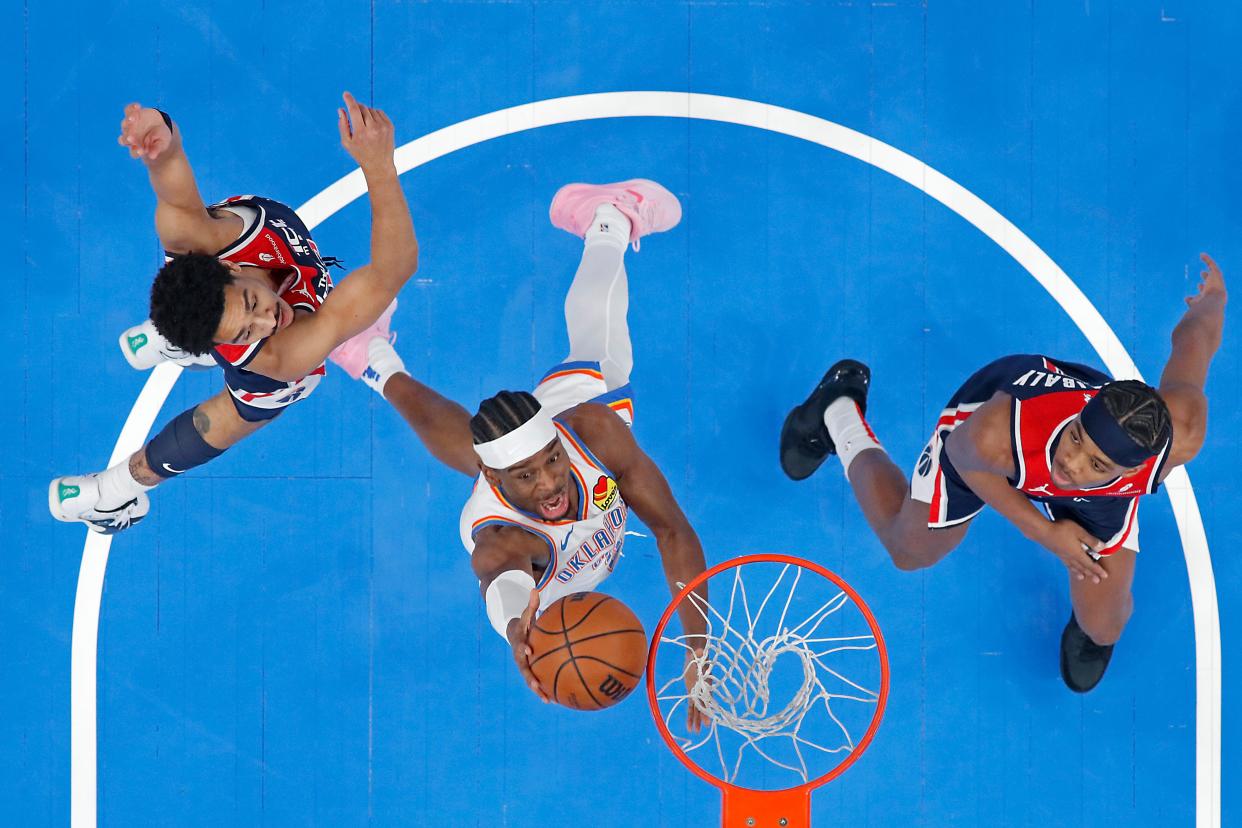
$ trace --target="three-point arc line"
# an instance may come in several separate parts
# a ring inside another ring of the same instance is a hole
[[[492,139],[555,124],[620,117],[685,118],[730,123],[795,137],[849,155],[909,183],[965,219],[1012,256],[1048,292],[1083,333],[1113,377],[1140,378],[1134,362],[1110,326],[1072,280],[1025,234],[973,193],[907,153],[847,127],[798,111],[744,99],[684,92],[613,92],[548,99],[499,110],[448,126],[398,147],[395,156],[400,175],[450,153]],[[1190,582],[1195,635],[1196,693],[1196,827],[1215,828],[1220,824],[1221,692],[1220,624],[1213,572],[1204,528],[1188,473],[1180,466],[1165,481],[1182,545]],[[97,636],[103,582],[111,538],[88,531],[77,585],[71,648],[71,825],[75,828],[95,828],[97,792],[96,694]],[[140,448],[182,369],[167,362],[155,368],[127,416],[108,465],[112,465]],[[356,169],[324,189],[296,210],[311,229],[365,193],[362,171]]]

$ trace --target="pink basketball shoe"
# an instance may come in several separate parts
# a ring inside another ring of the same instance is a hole
[[[391,318],[397,307],[397,301],[395,298],[373,325],[341,344],[329,354],[329,360],[343,369],[354,379],[359,379],[368,367],[368,347],[371,340],[377,337],[392,340],[396,338],[389,330]]]
[[[638,240],[647,234],[669,230],[680,222],[682,208],[677,198],[660,184],[646,179],[633,179],[613,184],[597,185],[579,183],[564,185],[554,196],[549,212],[552,225],[583,238],[592,223],[596,208],[603,204],[614,204],[631,222],[630,240],[635,251],[639,249]]]

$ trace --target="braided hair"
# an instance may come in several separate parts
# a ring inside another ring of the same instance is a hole
[[[515,392],[503,391],[485,400],[480,404],[478,412],[471,417],[470,424],[474,444],[490,442],[512,431],[530,420],[541,408],[540,404],[532,394],[522,391]]]
[[[1110,382],[1101,387],[1098,396],[1107,411],[1133,440],[1154,455],[1159,453],[1170,439],[1172,429],[1170,415],[1166,404],[1155,389],[1138,380],[1122,380]]]

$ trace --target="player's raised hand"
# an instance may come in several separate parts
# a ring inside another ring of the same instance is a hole
[[[126,106],[120,126],[121,131],[117,143],[129,150],[131,157],[141,159],[148,163],[154,161],[172,145],[174,136],[159,110],[152,108],[146,108],[135,102]]]
[[[1199,255],[1206,269],[1200,272],[1201,281],[1196,295],[1186,298],[1187,305],[1193,307],[1202,303],[1224,305],[1227,299],[1227,294],[1221,271],[1211,256],[1204,252]]]
[[[1052,523],[1045,536],[1040,542],[1063,562],[1073,577],[1079,580],[1089,579],[1095,584],[1108,577],[1107,571],[1087,553],[1089,549],[1098,552],[1105,544],[1073,520],[1059,519]]]
[[[345,106],[338,109],[338,125],[342,146],[365,172],[376,169],[394,168],[394,128],[392,122],[382,110],[361,104],[348,92],[343,92]]]
[[[506,632],[506,636],[512,648],[515,661],[523,678],[534,693],[544,702],[551,702],[550,698],[541,685],[531,669],[530,661],[533,651],[529,644],[529,630],[539,606],[540,600],[538,589],[532,589],[527,607],[521,616],[510,620]]]

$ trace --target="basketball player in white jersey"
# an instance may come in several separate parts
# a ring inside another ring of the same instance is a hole
[[[1069,570],[1072,613],[1061,640],[1061,674],[1066,685],[1075,692],[1088,692],[1100,681],[1134,606],[1131,588],[1138,548],[1138,498],[1156,491],[1171,470],[1192,460],[1203,446],[1207,422],[1207,399],[1204,392],[1209,366],[1221,342],[1227,294],[1221,271],[1208,254],[1201,255],[1205,268],[1198,291],[1172,335],[1172,351],[1156,389],[1134,380],[1113,381],[1097,369],[1039,355],[1012,355],[994,361],[969,377],[944,409],[909,482],[879,444],[864,416],[870,373],[862,363],[846,359],[834,365],[808,399],[790,412],[781,434],[781,466],[792,479],[804,479],[831,454],[837,454],[864,515],[899,569],[914,570],[934,565],[962,541],[973,518],[989,504],[1028,537],[1058,557]]]
[[[624,255],[627,244],[676,225],[682,212],[675,197],[655,182],[634,180],[612,185],[567,185],[558,192],[549,211],[553,224],[585,239],[584,253],[565,301],[570,355],[545,375],[532,393],[504,391],[483,402],[475,416],[410,377],[387,338],[361,335],[334,352],[333,361],[383,395],[406,420],[434,456],[450,467],[476,479],[474,489],[460,517],[460,532],[484,595],[488,620],[509,645],[522,676],[541,699],[549,699],[529,667],[528,629],[535,615],[565,595],[595,589],[613,571],[621,555],[631,508],[655,534],[669,587],[673,592],[705,569],[702,546],[658,468],[637,444],[630,430],[633,414],[629,380],[633,359],[627,324],[628,294]],[[705,634],[705,619],[686,601],[680,618],[687,635]],[[702,726],[699,712],[688,711],[692,729]]]

